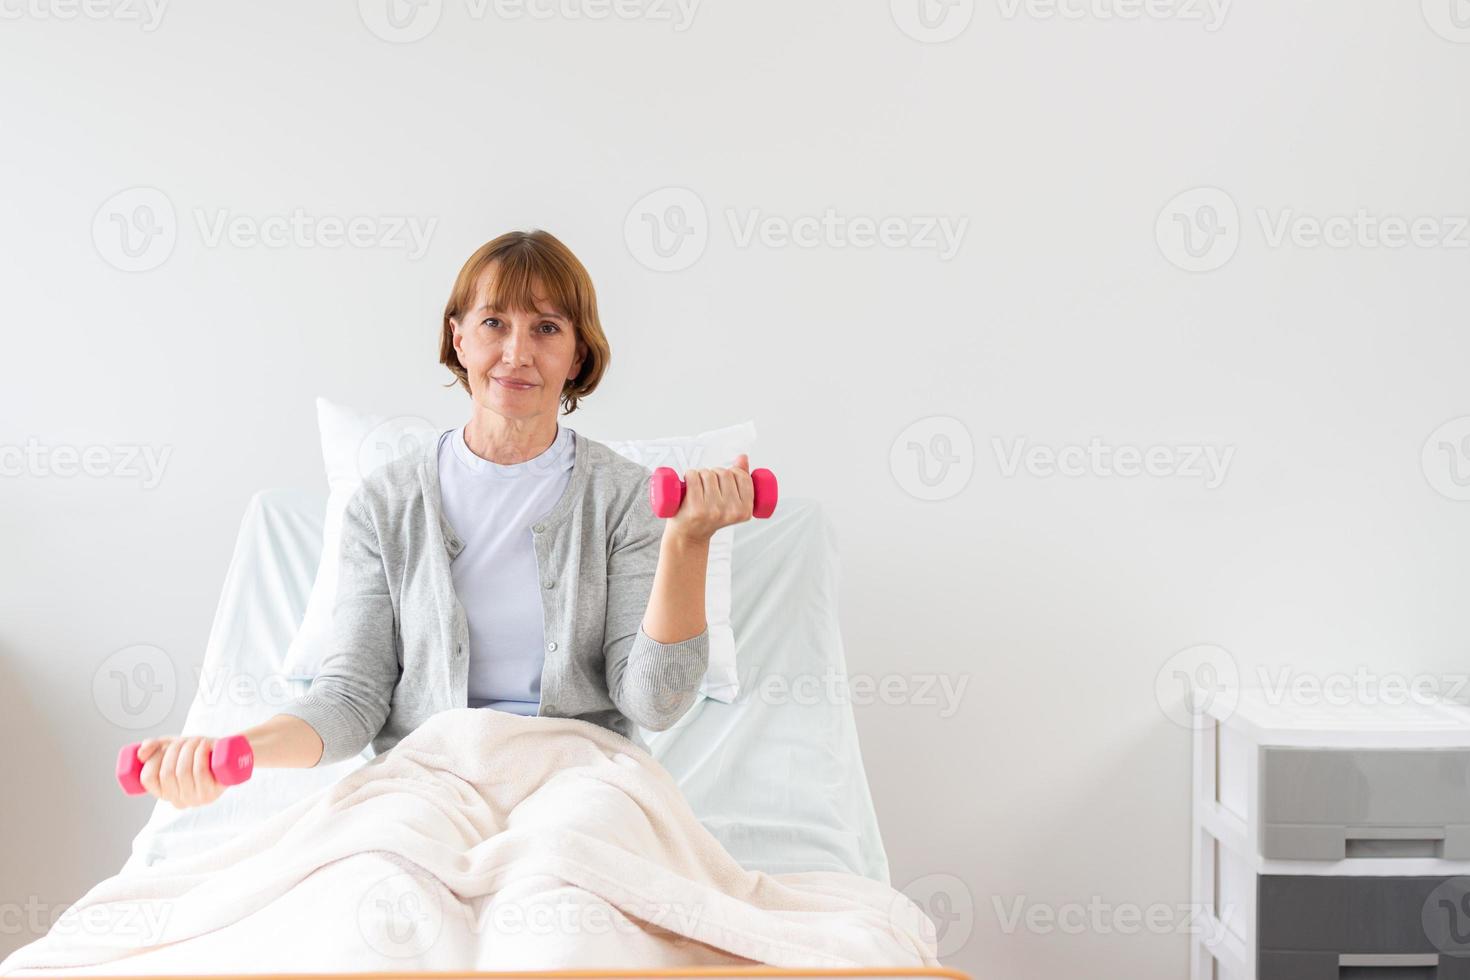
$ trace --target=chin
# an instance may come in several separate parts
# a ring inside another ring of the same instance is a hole
[[[493,390],[487,391],[479,401],[483,407],[507,418],[518,419],[531,417],[541,412],[543,408],[529,399],[519,399],[514,395],[492,382]]]

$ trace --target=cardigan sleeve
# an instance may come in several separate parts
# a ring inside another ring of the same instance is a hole
[[[709,630],[675,643],[659,643],[643,631],[642,621],[650,599],[654,575],[658,564],[664,523],[653,514],[646,493],[635,493],[609,548],[607,567],[607,609],[604,638],[605,673],[609,696],[619,711],[639,726],[654,732],[670,728],[694,703],[709,661]]]
[[[308,691],[277,712],[306,720],[321,738],[325,746],[317,767],[337,762],[358,755],[383,728],[401,671],[397,651],[395,619],[376,527],[368,514],[361,487],[344,509],[338,586],[334,603],[331,648]]]

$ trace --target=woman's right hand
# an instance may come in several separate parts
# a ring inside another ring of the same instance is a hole
[[[180,809],[204,805],[217,799],[227,787],[217,781],[210,770],[215,739],[202,736],[163,736],[143,740],[136,753],[142,765],[140,781],[147,791]]]

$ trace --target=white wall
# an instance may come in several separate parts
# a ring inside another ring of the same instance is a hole
[[[1464,425],[1420,452],[1440,424],[1470,415],[1465,228],[1470,35],[1449,19],[1450,1],[1210,4],[1202,0],[1064,0],[1056,17],[1044,0],[958,1],[930,34],[907,4],[703,0],[687,23],[671,4],[625,0],[642,18],[532,17],[445,0],[435,30],[412,44],[380,39],[383,3],[167,3],[158,22],[129,20],[133,2],[92,0],[101,17],[62,18],[67,0],[0,0],[0,229],[0,446],[168,449],[158,485],[128,475],[56,477],[27,460],[0,479],[0,703],[4,951],[31,938],[15,926],[26,903],[59,909],[120,865],[147,805],[121,798],[107,773],[124,735],[96,709],[92,674],[112,651],[146,642],[197,665],[243,503],[260,486],[322,486],[312,396],[439,419],[464,407],[436,360],[436,322],[454,273],[473,247],[512,227],[545,227],[565,239],[594,274],[614,351],[612,374],[569,424],[601,439],[692,431],[753,417],[785,489],[824,501],[841,531],[849,669],[912,692],[856,709],[895,880],[947,921],[945,960],[978,976],[1183,976],[1187,922],[1130,934],[1126,909],[1188,902],[1188,735],[1155,690],[1218,644],[1247,683],[1262,664],[1313,676],[1358,670],[1442,678],[1465,670],[1470,512],[1451,464],[1470,468]],[[1199,447],[1232,454],[1219,487],[1196,476],[1066,476],[1004,466],[1017,439],[1056,449],[1101,445]],[[259,224],[299,209],[305,217],[434,222],[426,249],[210,244],[197,215]],[[895,218],[911,232],[933,217],[965,223],[954,255],[914,246],[782,245],[739,237],[752,212],[786,222],[830,210],[843,220]],[[685,269],[658,272],[641,211],[674,222],[669,202],[704,208],[706,247]],[[178,239],[166,257],[159,237],[129,273],[114,220],[149,202],[136,187],[164,193]],[[1295,227],[1364,212],[1345,248],[1274,239],[1283,216]],[[910,448],[950,435],[951,476],[930,501]],[[1192,260],[1177,237],[1176,213],[1201,235],[1202,203],[1223,208],[1213,250]],[[1368,236],[1421,216],[1434,244],[1387,248]],[[917,695],[932,679],[966,687],[953,714]],[[1076,906],[1111,909],[1075,928]],[[187,691],[162,728],[182,722]]]

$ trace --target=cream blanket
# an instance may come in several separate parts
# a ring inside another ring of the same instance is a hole
[[[771,875],[742,869],[695,817],[670,775],[646,752],[614,732],[577,720],[519,716],[483,708],[442,711],[382,756],[217,848],[101,881],[54,923],[48,934],[0,962],[3,975],[270,972],[667,968],[763,964],[788,968],[936,966],[933,923],[902,893],[864,877],[828,871]],[[801,778],[800,773],[772,772],[771,779]]]

